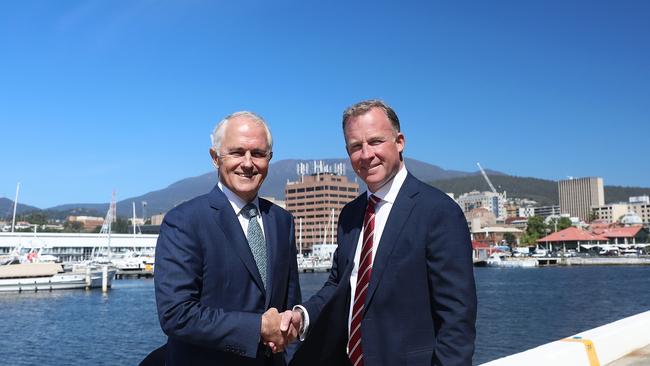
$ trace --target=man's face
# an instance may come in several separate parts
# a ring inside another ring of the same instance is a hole
[[[381,108],[373,108],[363,115],[348,119],[344,132],[347,150],[351,164],[356,173],[367,185],[371,192],[375,192],[395,176],[401,167],[400,153],[404,150],[404,136],[394,131],[388,118]]]
[[[230,120],[226,126],[219,151],[215,154],[214,150],[210,150],[212,157],[218,168],[221,183],[246,202],[250,202],[254,198],[267,174],[270,157],[270,153],[265,129],[262,124],[246,116],[239,116]]]

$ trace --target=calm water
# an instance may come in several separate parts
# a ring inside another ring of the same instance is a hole
[[[478,335],[475,359],[476,364],[514,353],[628,316],[650,310],[650,267],[557,267],[532,269],[508,269],[476,268],[476,273],[479,302]],[[98,291],[87,292],[82,290],[13,294],[0,294],[0,364],[17,365],[136,365],[150,351],[166,341],[157,323],[152,280],[116,280],[113,289],[105,295]],[[303,274],[301,278],[304,298],[313,294],[324,282],[327,274]]]

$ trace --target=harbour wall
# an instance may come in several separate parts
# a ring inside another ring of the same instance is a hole
[[[569,366],[589,366],[606,365],[650,344],[650,310],[642,313],[608,324],[556,341],[519,353],[483,364],[483,366],[515,366],[525,365],[529,366],[540,365]]]

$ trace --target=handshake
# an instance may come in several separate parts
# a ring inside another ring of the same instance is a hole
[[[296,310],[287,310],[280,314],[276,308],[270,308],[262,315],[261,334],[262,342],[269,347],[273,353],[283,352],[287,346],[297,338],[302,327],[302,314]]]

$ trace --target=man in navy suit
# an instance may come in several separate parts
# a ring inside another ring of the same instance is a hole
[[[217,125],[212,136],[213,142],[210,153],[219,174],[219,182],[211,192],[181,204],[166,214],[157,244],[156,257],[155,290],[159,318],[162,329],[168,336],[166,355],[166,365],[285,365],[283,353],[273,354],[267,344],[272,345],[274,351],[283,351],[288,334],[280,331],[281,316],[277,311],[289,308],[301,301],[296,259],[293,219],[288,212],[256,195],[268,171],[269,162],[272,156],[272,139],[269,129],[262,118],[251,112],[237,112],[227,117]]]
[[[282,327],[301,329],[301,338],[307,337],[292,361],[292,365],[391,365],[471,365],[475,338],[475,324],[477,303],[468,229],[463,213],[455,202],[445,194],[413,177],[405,168],[402,156],[405,142],[396,113],[386,104],[375,99],[353,105],[344,112],[343,128],[348,155],[355,172],[368,185],[368,191],[345,206],[340,215],[338,226],[338,246],[329,278],[321,290],[308,301],[295,308],[291,316],[283,317]]]

